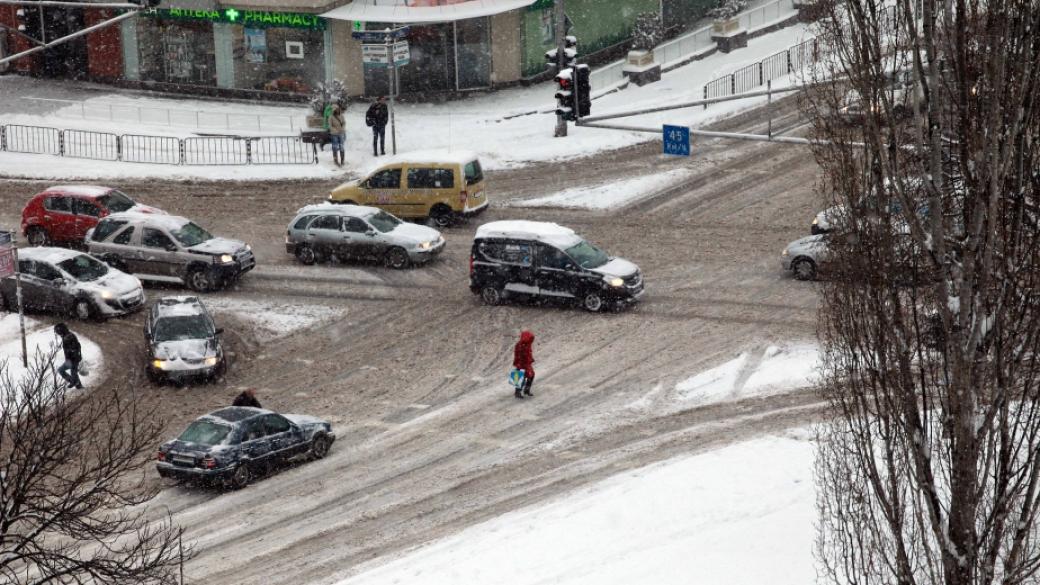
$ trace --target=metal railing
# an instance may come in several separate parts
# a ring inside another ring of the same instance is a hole
[[[760,61],[746,66],[730,74],[708,82],[703,89],[703,98],[707,99],[739,94],[764,85],[769,82],[799,71],[807,64],[815,62],[819,56],[819,46],[815,37],[792,47],[774,54]]]
[[[0,151],[34,154],[43,154],[96,160],[175,165],[309,164],[317,162],[316,151],[311,145],[303,143],[299,136],[246,137],[195,137],[183,138],[129,134],[119,135],[111,133],[19,125],[0,125]]]

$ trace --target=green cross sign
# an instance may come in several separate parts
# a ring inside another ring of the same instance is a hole
[[[362,22],[360,21],[353,21],[353,30],[355,31],[359,31],[359,32],[364,30],[364,26]]]
[[[228,8],[225,12],[226,16],[230,22],[235,22],[238,17],[240,13],[236,9],[232,8]]]

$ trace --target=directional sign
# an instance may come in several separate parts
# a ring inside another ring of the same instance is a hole
[[[406,26],[391,30],[388,29],[380,31],[354,31],[350,34],[354,39],[358,39],[363,43],[372,43],[385,42],[388,36],[392,39],[401,39],[406,37],[410,31],[410,27]]]
[[[385,67],[389,64],[388,53],[388,47],[384,44],[362,44],[362,62],[365,67]]]
[[[688,127],[679,126],[663,125],[663,153],[671,155],[686,156],[691,156],[690,132]]]
[[[396,66],[400,66],[407,65],[410,61],[410,53],[408,41],[398,41],[393,44],[393,58]]]

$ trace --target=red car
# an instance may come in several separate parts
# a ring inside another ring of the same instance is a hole
[[[165,213],[159,209],[138,204],[118,190],[107,186],[53,186],[36,195],[27,203],[22,212],[22,231],[31,246],[44,246],[54,244],[81,244],[87,231],[96,226],[100,219],[110,214],[129,210],[147,213]]]

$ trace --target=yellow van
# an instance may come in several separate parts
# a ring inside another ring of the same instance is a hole
[[[380,165],[360,179],[344,183],[333,190],[329,197],[329,202],[375,206],[401,218],[418,219],[430,218],[439,227],[448,227],[459,218],[480,214],[488,205],[484,176],[479,160],[473,152],[430,152],[399,155]]]

